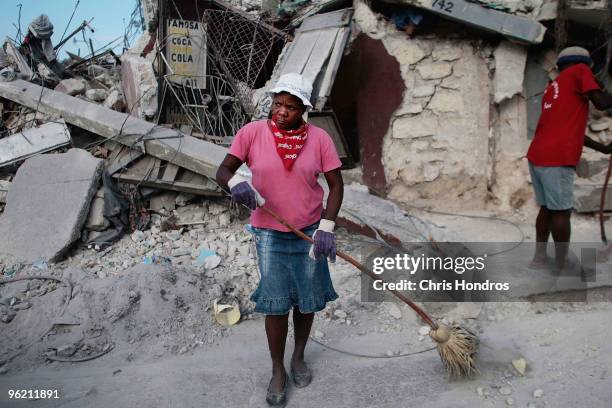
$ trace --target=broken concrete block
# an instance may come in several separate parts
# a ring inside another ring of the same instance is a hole
[[[573,204],[576,212],[583,213],[595,212],[599,211],[602,189],[602,185],[582,185],[576,184],[574,190]],[[612,189],[608,188],[606,194],[604,211],[612,211]]]
[[[580,160],[576,168],[576,175],[581,178],[589,178],[607,169],[610,160],[605,159],[595,160],[588,160],[583,157]]]
[[[34,77],[34,73],[26,60],[22,55],[17,49],[13,43],[14,42],[7,37],[4,43],[4,47],[6,47],[6,53],[10,60],[15,64],[16,64],[18,69],[23,79],[30,80]]]
[[[12,183],[7,198],[7,204],[4,212],[0,218],[0,251],[15,258],[29,262],[40,260],[51,262],[58,261],[74,241],[80,238],[82,227],[86,220],[91,200],[95,193],[104,163],[83,149],[71,149],[67,153],[41,155],[28,159],[19,169]]]
[[[57,122],[53,122],[45,123],[39,127],[28,129],[22,132],[14,134],[0,140],[0,167],[8,165],[25,159],[34,155],[50,151],[69,144],[71,141],[71,136],[68,129],[63,121]]]
[[[104,189],[100,188],[96,193],[93,199],[90,207],[89,214],[87,220],[85,224],[85,228],[91,231],[104,231],[110,226],[110,222],[104,217]]]
[[[90,76],[95,77],[106,74],[108,74],[108,70],[100,65],[92,64],[87,67],[87,71]]]
[[[107,73],[98,76],[94,78],[94,79],[98,81],[102,84],[110,88],[114,87],[119,86],[120,79],[119,79],[114,76]]]
[[[500,44],[494,53],[495,62],[494,89],[495,90],[494,99],[496,104],[523,91],[523,86],[525,69],[527,58],[527,47],[506,41]]]
[[[219,165],[227,153],[228,148],[185,135],[179,132],[114,111],[92,102],[80,100],[62,93],[43,89],[38,85],[21,80],[16,80],[9,83],[0,83],[0,96],[17,102],[32,109],[37,109],[41,112],[60,116],[68,123],[84,128],[105,138],[112,139],[125,145],[139,149],[139,143],[146,134],[148,141],[144,142],[148,154],[204,176],[214,178]],[[248,170],[245,165],[237,171],[244,176],[250,177]],[[117,138],[117,134],[123,134],[121,138]]]
[[[85,93],[86,89],[86,81],[82,79],[70,78],[72,79],[66,79],[61,81],[53,90],[64,93],[72,96],[81,95]]]
[[[436,93],[428,104],[428,108],[434,111],[439,113],[452,112],[461,112],[464,106],[462,94],[459,92],[448,90],[441,90]]]
[[[123,86],[123,93],[125,97],[128,112],[133,116],[146,120],[156,114],[158,105],[157,100],[158,83],[151,62],[142,57],[126,54],[122,56],[121,75]]]
[[[106,90],[102,89],[90,89],[85,92],[85,97],[90,100],[96,102],[101,102],[105,101],[108,96],[108,92]]]
[[[114,89],[108,95],[102,106],[106,107],[106,108],[121,112],[125,110],[125,104],[123,96],[118,90]]]
[[[417,68],[418,73],[420,74],[422,78],[427,80],[438,79],[444,78],[452,74],[452,65],[447,62],[434,62],[432,63],[427,63],[418,65]]]
[[[166,192],[151,198],[150,201],[149,209],[154,211],[159,212],[164,209],[170,211],[176,209],[176,198],[179,194],[176,192]]]
[[[438,118],[432,114],[422,114],[411,117],[405,117],[397,118],[393,123],[393,138],[402,139],[423,137],[435,135],[439,127]]]
[[[6,204],[6,197],[11,184],[9,181],[1,180],[0,181],[0,203],[4,204],[5,202]]]

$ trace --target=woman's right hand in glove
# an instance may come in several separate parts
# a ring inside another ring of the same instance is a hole
[[[265,200],[261,196],[250,184],[247,180],[235,174],[228,182],[228,186],[230,189],[231,197],[234,202],[245,205],[253,211],[258,205],[262,207],[265,203]]]

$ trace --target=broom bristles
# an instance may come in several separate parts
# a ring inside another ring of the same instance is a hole
[[[437,342],[437,350],[447,371],[451,377],[456,378],[470,377],[478,373],[475,363],[475,356],[478,350],[479,341],[477,336],[467,329],[460,326],[451,326],[453,327],[440,326],[439,329],[430,333],[431,337]]]

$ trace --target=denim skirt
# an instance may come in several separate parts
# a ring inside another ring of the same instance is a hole
[[[327,302],[335,300],[339,297],[333,288],[326,257],[315,261],[308,255],[311,244],[291,232],[282,232],[269,229],[259,228],[248,225],[247,230],[253,234],[255,241],[260,279],[258,286],[250,299],[257,304],[254,311],[268,315],[285,315],[296,305],[301,313],[317,312],[325,308]],[[307,235],[311,237],[318,226],[318,222],[301,230]]]

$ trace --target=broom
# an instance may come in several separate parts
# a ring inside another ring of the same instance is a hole
[[[445,367],[450,376],[455,378],[468,377],[478,373],[475,363],[475,356],[478,350],[478,337],[473,333],[467,329],[457,325],[451,327],[434,322],[432,318],[421,308],[402,293],[396,290],[387,289],[394,295],[413,309],[431,328],[429,335],[436,343],[438,352]],[[273,211],[263,206],[260,208],[301,238],[313,244],[313,240],[301,231],[295,228]],[[340,251],[335,252],[341,258],[350,263],[374,280],[380,280],[380,278],[371,271],[350,256]]]
[[[612,157],[611,155],[601,194],[600,199],[599,219],[600,223],[600,232],[602,241],[605,245],[607,243],[607,239],[605,231],[604,220],[604,216],[605,200],[608,186],[610,178],[612,171]]]

